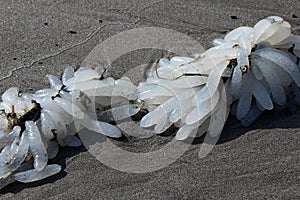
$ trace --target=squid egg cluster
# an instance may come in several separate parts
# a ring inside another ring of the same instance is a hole
[[[253,27],[240,27],[230,32],[223,38],[219,38],[212,41],[214,46],[203,53],[192,57],[174,57],[170,59],[164,58],[160,59],[156,68],[148,71],[146,81],[136,86],[126,77],[116,80],[110,77],[103,78],[104,68],[81,68],[76,71],[71,67],[66,68],[61,79],[53,75],[48,76],[50,88],[40,90],[34,93],[22,93],[16,88],[11,88],[3,93],[0,109],[0,189],[13,181],[28,182],[39,180],[58,173],[62,168],[56,164],[48,164],[48,159],[52,159],[57,155],[59,146],[80,146],[81,142],[75,134],[84,128],[113,138],[122,137],[121,131],[109,123],[115,121],[126,119],[136,114],[142,109],[149,111],[140,121],[141,127],[153,127],[155,133],[162,133],[173,125],[179,128],[176,136],[176,140],[184,140],[189,137],[199,136],[206,133],[215,138],[220,135],[230,112],[236,116],[244,126],[248,126],[258,118],[264,110],[271,110],[277,107],[293,107],[300,104],[300,37],[291,33],[291,24],[276,16],[271,16],[260,21]]]
[[[48,78],[51,88],[39,90],[34,93],[21,93],[18,88],[10,88],[3,93],[0,108],[1,112],[0,117],[0,189],[12,182],[17,181],[26,183],[40,180],[60,172],[61,166],[54,164],[48,165],[48,159],[53,159],[57,154],[60,146],[69,146],[76,147],[81,145],[81,141],[75,134],[83,128],[114,138],[121,137],[121,133],[119,129],[108,123],[100,121],[94,116],[96,107],[98,107],[103,118],[107,118],[112,116],[120,120],[135,114],[140,109],[138,104],[134,104],[118,106],[123,99],[129,100],[136,99],[134,95],[136,88],[127,77],[116,80],[110,78],[102,79],[103,68],[99,67],[95,69],[83,68],[75,72],[73,67],[67,67],[64,72],[61,80],[55,76],[49,75]],[[111,98],[115,99],[116,108],[105,109],[112,102]]]
[[[155,133],[161,133],[174,124],[179,129],[175,137],[179,140],[183,140],[190,136],[201,135],[206,132],[213,137],[220,135],[230,110],[241,122],[245,126],[250,125],[265,110],[270,110],[277,106],[283,107],[300,104],[300,95],[299,91],[300,81],[299,61],[300,51],[300,37],[291,33],[291,25],[280,17],[270,16],[260,21],[253,27],[240,27],[228,33],[223,39],[219,38],[213,41],[214,46],[200,55],[192,57],[174,57],[170,59],[163,58],[158,63],[157,69],[150,71],[145,83],[140,83],[138,90],[140,99],[145,102],[145,106],[150,111],[141,121],[141,127],[154,127]]]

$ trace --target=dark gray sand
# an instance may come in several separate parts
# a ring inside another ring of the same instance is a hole
[[[55,161],[63,166],[63,171],[57,175],[41,181],[29,184],[14,183],[2,190],[1,199],[126,199],[157,198],[161,199],[172,198],[182,199],[197,198],[205,199],[220,198],[234,199],[249,198],[272,198],[296,199],[300,197],[300,110],[293,114],[288,111],[272,112],[265,113],[259,120],[249,127],[244,129],[233,117],[229,119],[218,143],[207,157],[199,160],[198,155],[202,139],[196,141],[178,160],[162,169],[150,173],[134,174],[118,171],[101,164],[83,147],[78,149],[63,148]],[[1,70],[0,77],[9,76],[1,81],[0,92],[12,86],[16,86],[26,91],[35,90],[48,87],[46,74],[60,75],[66,65],[79,66],[92,49],[102,41],[119,32],[139,27],[160,27],[172,29],[188,35],[199,42],[207,49],[212,39],[223,36],[227,31],[242,25],[252,26],[261,19],[270,15],[279,15],[292,24],[294,33],[300,34],[300,2],[296,0],[236,1],[232,0],[204,1],[179,1],[175,0],[155,1],[123,1],[119,0],[107,1],[98,0],[94,1],[85,0],[79,1],[16,1],[12,3],[2,0],[0,4],[0,64]],[[128,141],[115,141],[120,147],[137,152],[147,152],[164,145],[173,138],[174,133],[145,139],[136,139],[129,137]],[[133,66],[136,60],[150,59],[149,53],[138,52],[129,56],[125,56],[109,69],[109,74],[118,77]],[[109,24],[102,28],[102,24]]]

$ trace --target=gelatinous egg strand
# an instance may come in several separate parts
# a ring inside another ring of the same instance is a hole
[[[170,59],[163,58],[159,62],[156,70],[149,72],[146,82],[138,85],[139,99],[143,101],[145,106],[150,112],[140,121],[141,127],[149,127],[154,126],[155,133],[160,133],[173,124],[179,127],[176,138],[183,141],[194,132],[205,122],[209,119],[208,133],[212,136],[218,136],[221,132],[229,112],[230,104],[233,108],[232,113],[239,119],[244,126],[249,126],[265,109],[270,110],[274,108],[274,104],[281,106],[289,105],[286,102],[299,102],[299,89],[300,83],[299,59],[300,37],[291,34],[291,25],[278,16],[272,16],[258,22],[254,27],[240,27],[230,32],[222,39],[218,38],[213,41],[214,46],[199,56],[193,58],[181,57],[174,57]],[[231,72],[229,76],[227,71]]]
[[[57,155],[59,146],[81,146],[81,141],[74,135],[84,128],[113,138],[121,137],[121,133],[119,129],[108,123],[125,119],[137,114],[142,108],[149,111],[140,121],[141,127],[153,127],[155,133],[162,133],[174,124],[179,128],[176,136],[176,140],[184,140],[189,137],[207,133],[213,137],[219,136],[222,130],[230,111],[239,119],[244,126],[248,126],[259,117],[264,110],[270,110],[277,106],[282,107],[287,107],[300,104],[300,68],[299,64],[300,50],[300,37],[292,34],[290,24],[278,16],[271,16],[258,22],[254,27],[240,27],[230,32],[223,38],[219,38],[212,41],[214,46],[202,54],[194,57],[174,57],[170,59],[164,58],[159,60],[157,68],[148,72],[146,81],[136,86],[125,76],[117,80],[110,77],[106,78],[102,77],[104,71],[103,67],[91,68],[80,68],[76,71],[71,67],[66,67],[61,79],[55,76],[49,75],[50,88],[40,90],[33,93],[21,93],[18,88],[10,88],[3,93],[0,109],[0,189],[12,182],[17,181],[25,183],[40,180],[58,173],[62,167],[56,164],[48,164],[48,159],[52,159]]]
[[[48,78],[50,84],[50,88],[40,90],[34,93],[22,93],[16,88],[10,88],[3,93],[0,105],[1,114],[0,119],[0,189],[13,181],[26,182],[36,181],[58,173],[62,167],[56,164],[48,165],[48,159],[54,158],[58,152],[58,146],[70,146],[74,147],[82,145],[80,139],[74,135],[83,128],[103,134],[110,137],[120,137],[121,133],[119,129],[108,123],[100,121],[91,114],[95,114],[95,106],[99,107],[103,111],[103,115],[111,112],[111,117],[123,119],[131,116],[137,113],[140,109],[139,104],[128,105],[124,105],[107,110],[103,109],[115,99],[120,100],[121,97],[127,101],[129,100],[136,99],[135,94],[136,88],[127,77],[117,80],[112,79],[114,78],[101,79],[101,68],[96,69],[82,68],[75,72],[72,67],[67,67],[62,76],[62,80],[55,76],[49,75]]]

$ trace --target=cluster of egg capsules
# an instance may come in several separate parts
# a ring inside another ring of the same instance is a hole
[[[50,88],[41,90],[34,93],[21,93],[18,88],[10,88],[3,93],[0,105],[0,189],[12,182],[17,181],[26,183],[40,180],[58,173],[62,168],[56,164],[48,164],[48,159],[54,158],[58,152],[58,146],[80,146],[81,142],[75,134],[83,128],[114,138],[123,136],[119,129],[107,122],[120,120],[128,118],[136,114],[143,109],[149,112],[140,120],[140,127],[153,127],[155,133],[159,134],[167,130],[170,126],[175,125],[179,129],[176,135],[176,140],[184,140],[190,136],[201,135],[207,132],[212,137],[219,137],[230,111],[246,126],[250,125],[264,110],[270,110],[277,106],[296,105],[300,103],[300,73],[299,69],[300,43],[300,37],[291,33],[291,25],[278,16],[272,16],[258,22],[254,27],[240,27],[230,32],[222,39],[217,39],[213,41],[214,46],[200,55],[192,57],[174,57],[170,59],[164,58],[160,59],[156,68],[148,72],[146,81],[136,86],[126,77],[116,80],[112,78],[103,78],[104,69],[100,67],[94,68],[81,68],[76,71],[71,67],[66,68],[61,79],[53,75],[48,76]],[[107,118],[106,122],[99,120]]]

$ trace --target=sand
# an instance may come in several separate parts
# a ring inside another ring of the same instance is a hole
[[[41,181],[29,184],[13,183],[2,190],[0,199],[164,199],[170,198],[181,199],[197,198],[202,199],[283,198],[288,199],[300,197],[300,114],[299,110],[294,113],[287,111],[274,111],[266,113],[248,128],[242,128],[234,118],[229,119],[218,143],[209,155],[199,160],[198,153],[202,143],[201,139],[195,141],[182,156],[166,167],[153,172],[143,173],[130,173],[118,171],[103,164],[91,155],[85,147],[77,148],[62,148],[57,159],[50,162],[57,162],[63,166],[63,171],[57,175]],[[203,1],[192,0],[188,1],[167,0],[163,1],[123,1],[119,0],[109,1],[100,0],[96,1],[20,1],[1,1],[0,8],[0,52],[0,80],[0,92],[14,85],[25,91],[30,91],[48,87],[46,74],[60,75],[65,65],[79,66],[94,47],[106,39],[120,32],[134,28],[149,27],[168,28],[188,35],[206,48],[210,48],[212,39],[223,36],[227,31],[242,25],[252,26],[262,18],[272,15],[279,15],[292,24],[294,33],[300,34],[300,2],[296,0],[237,1],[233,0]],[[160,53],[142,50],[123,56],[113,63],[108,74],[117,78],[135,66],[151,59],[160,57]],[[122,148],[137,152],[146,152],[158,149],[173,139],[174,133],[165,134],[145,139],[137,139],[129,136],[127,141],[114,141]],[[134,82],[140,80],[142,76],[136,72],[132,74]],[[139,130],[125,124],[133,134]],[[135,166],[140,167],[138,162]]]

